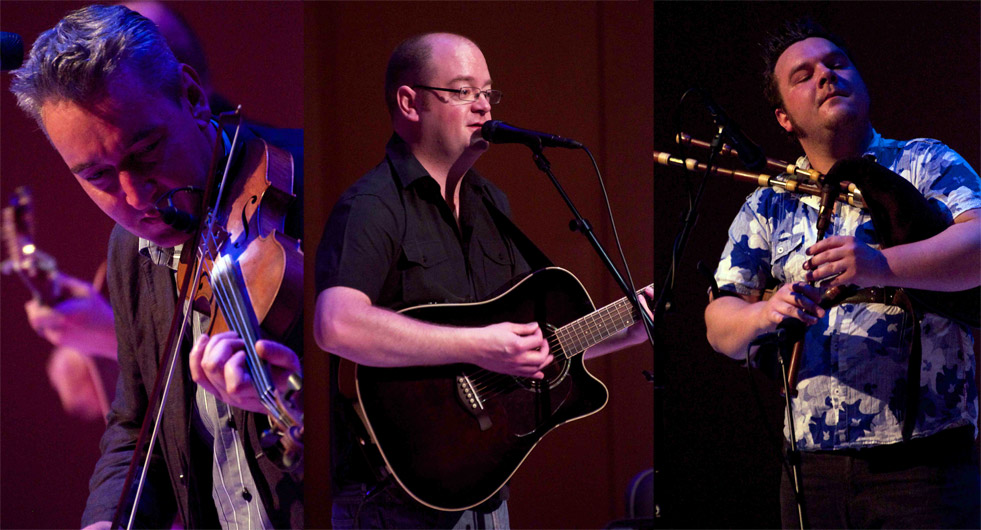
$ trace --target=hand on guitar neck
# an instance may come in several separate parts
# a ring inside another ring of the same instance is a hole
[[[585,359],[589,359],[615,352],[627,347],[646,342],[648,338],[643,322],[639,320],[636,323],[594,346],[586,350],[584,354]],[[640,297],[640,303],[649,318],[653,319],[649,301],[653,302],[653,286],[646,286],[643,291],[643,296]]]
[[[52,278],[51,293],[58,293],[50,307],[36,297],[24,304],[29,323],[36,333],[56,346],[47,361],[46,368],[49,381],[57,393],[64,409],[70,414],[85,419],[105,418],[109,408],[109,396],[93,359],[98,356],[115,362],[117,358],[117,343],[114,328],[112,310],[95,285],[54,271]],[[103,275],[101,270],[95,280],[99,284]]]
[[[335,287],[326,290],[318,297],[314,328],[318,345],[323,349],[362,365],[384,367],[445,365],[455,363],[470,363],[498,373],[540,379],[544,377],[543,369],[555,360],[537,323],[502,322],[478,327],[463,326],[440,326],[410,318],[383,308],[373,306],[367,296],[357,290],[344,287]],[[587,350],[585,357],[590,358],[610,353],[647,340],[642,323],[638,323]],[[644,292],[649,299],[653,296],[653,289],[649,285]],[[641,297],[646,311],[650,314],[646,301]]]
[[[360,364],[352,367],[341,361],[337,372],[339,391],[356,402],[355,409],[390,472],[409,495],[431,508],[451,511],[467,509],[487,500],[506,483],[540,439],[555,427],[602,410],[608,399],[608,389],[583,366],[586,351],[594,357],[639,342],[646,336],[635,307],[626,297],[596,310],[580,281],[566,270],[552,267],[530,274],[499,295],[478,303],[423,304],[395,313],[371,306],[367,296],[353,289],[335,286],[322,292],[318,300],[316,334],[320,347],[342,349],[341,356]],[[654,294],[650,286],[643,291],[648,298]]]
[[[117,345],[114,327],[112,310],[107,302],[93,285],[70,276],[58,273],[56,281],[64,299],[51,306],[44,305],[39,299],[32,299],[24,305],[31,327],[41,336],[56,346],[70,348],[91,356],[96,356],[115,360]]]

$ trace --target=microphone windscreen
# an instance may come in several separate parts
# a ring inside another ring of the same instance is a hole
[[[481,134],[482,138],[488,141],[492,141],[493,136],[498,124],[501,123],[499,120],[488,120],[482,124],[481,129]]]
[[[24,57],[24,50],[22,38],[16,33],[2,31],[0,34],[0,70],[7,71],[19,68],[22,65]]]

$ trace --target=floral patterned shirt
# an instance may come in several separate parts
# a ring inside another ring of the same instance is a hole
[[[815,451],[865,447],[902,441],[907,365],[911,333],[910,316],[894,305],[864,304],[838,304],[807,330],[797,396],[793,403],[798,449]],[[773,188],[761,188],[750,195],[734,220],[715,276],[720,289],[747,295],[760,296],[768,284],[805,281],[805,250],[816,242],[817,197],[800,195]],[[967,327],[935,314],[926,313],[921,320],[922,358],[920,403],[913,438],[927,436],[948,428],[971,424],[977,429],[978,403],[972,338]],[[875,132],[866,153],[874,155],[878,163],[910,181],[950,222],[961,213],[981,207],[981,180],[961,156],[935,139],[918,139],[906,141],[887,140]],[[878,249],[870,215],[859,208],[838,204],[827,235],[849,236]],[[799,167],[809,167],[805,156],[797,161]],[[785,437],[789,438],[789,427],[785,427]]]

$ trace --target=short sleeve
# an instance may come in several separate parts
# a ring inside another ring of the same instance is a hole
[[[923,148],[912,151],[910,156],[914,157],[913,166],[916,170],[913,176],[915,185],[928,200],[941,203],[950,212],[951,220],[968,210],[981,208],[981,181],[976,171],[957,153],[948,147],[938,142],[925,143]]]
[[[764,289],[769,278],[770,248],[770,228],[765,210],[767,202],[766,197],[772,194],[772,190],[762,189],[751,194],[733,221],[728,232],[728,240],[721,256],[715,276],[720,290],[730,291],[745,295],[760,295]]]
[[[397,215],[379,196],[367,194],[361,194],[341,198],[329,217],[317,251],[315,281],[318,293],[332,287],[341,286],[356,289],[366,294],[375,304],[398,257],[398,250],[402,235]]]

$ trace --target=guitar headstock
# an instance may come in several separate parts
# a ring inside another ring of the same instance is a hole
[[[51,256],[39,250],[35,243],[35,232],[33,198],[29,189],[25,185],[16,189],[8,205],[2,209],[2,237],[9,257],[0,264],[0,270],[4,274],[17,274],[30,290],[33,297],[46,305],[50,305],[58,301],[61,296],[61,290],[57,284],[56,279],[58,274],[56,262]]]

